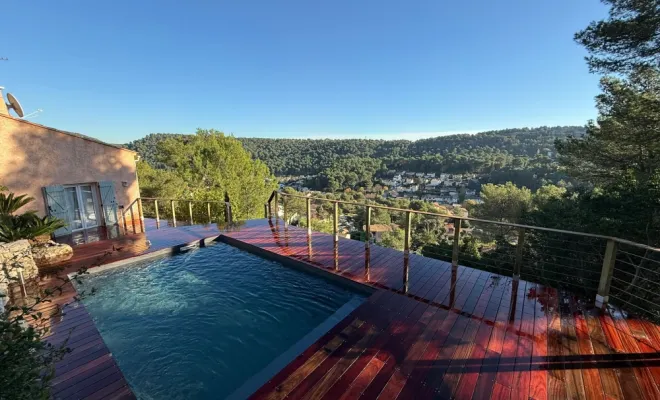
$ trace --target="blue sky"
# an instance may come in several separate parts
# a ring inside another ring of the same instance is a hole
[[[19,98],[26,111],[44,110],[33,122],[94,136],[110,142],[125,142],[153,132],[193,132],[197,127],[214,128],[240,136],[273,137],[356,137],[415,138],[441,132],[465,132],[523,126],[583,124],[596,116],[593,97],[598,93],[598,76],[589,74],[584,61],[585,51],[573,42],[573,34],[593,20],[606,16],[607,9],[597,0],[556,0],[552,1],[500,0],[443,1],[435,0],[345,0],[323,1],[295,0],[188,1],[107,1],[55,1],[13,1],[3,5],[2,31],[5,39],[0,46],[0,72],[0,84]]]

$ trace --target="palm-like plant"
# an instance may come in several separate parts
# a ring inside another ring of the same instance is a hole
[[[67,225],[63,220],[48,216],[41,218],[37,215],[35,211],[28,211],[18,215],[13,215],[17,210],[33,201],[34,198],[24,195],[15,196],[13,193],[0,193],[0,242],[11,242],[23,239],[33,239],[39,236],[51,233]]]
[[[0,215],[13,215],[17,210],[33,201],[35,199],[26,195],[22,195],[16,196],[12,193],[4,194],[6,193],[0,193]]]

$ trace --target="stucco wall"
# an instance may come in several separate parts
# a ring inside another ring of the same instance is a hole
[[[140,195],[136,174],[135,153],[72,135],[50,128],[4,115],[0,115],[0,186],[6,186],[11,191],[17,194],[28,194],[36,199],[27,208],[37,210],[41,215],[45,215],[46,208],[42,190],[43,186],[87,183],[93,183],[106,180],[114,181],[117,204],[127,206]],[[127,182],[128,186],[123,188],[122,182]]]

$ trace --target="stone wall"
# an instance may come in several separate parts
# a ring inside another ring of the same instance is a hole
[[[9,243],[0,243],[0,294],[7,295],[9,284],[19,282],[20,277],[19,273],[21,267],[22,268],[24,280],[29,280],[38,277],[38,269],[32,256],[31,247],[28,240],[20,240]],[[4,306],[4,304],[8,299],[5,297],[0,300],[0,306]]]

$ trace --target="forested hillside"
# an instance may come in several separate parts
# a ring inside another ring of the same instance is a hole
[[[554,140],[572,135],[579,137],[584,133],[584,127],[569,126],[511,129],[470,134],[451,135],[413,141],[400,140],[344,139],[284,139],[238,138],[254,158],[264,161],[275,175],[301,175],[322,173],[339,159],[357,157],[379,159],[389,168],[396,168],[422,172],[477,173],[487,173],[507,167],[523,168],[539,155],[545,157],[555,155]],[[128,143],[127,147],[138,152],[144,159],[154,166],[161,166],[156,156],[156,148],[158,143],[168,137],[186,137],[178,134],[150,134],[144,138]]]

